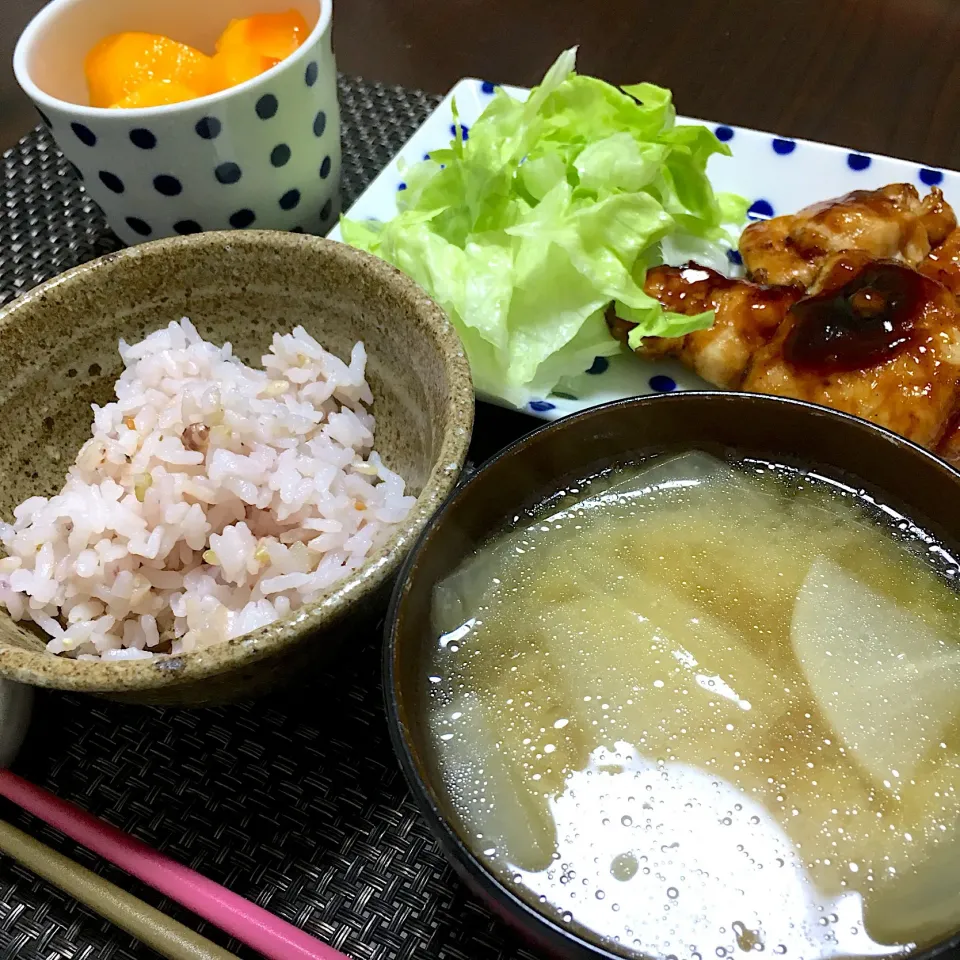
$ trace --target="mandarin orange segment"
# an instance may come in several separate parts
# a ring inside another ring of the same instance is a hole
[[[219,51],[212,58],[213,70],[212,75],[215,90],[221,90],[234,86],[259,75],[278,63],[276,59],[263,56],[250,47],[237,44]]]
[[[232,19],[216,41],[215,48],[215,55],[229,49],[244,48],[251,46],[248,42],[249,23],[250,17],[241,19]]]
[[[258,14],[245,18],[231,21],[217,42],[217,53],[240,46],[247,47],[264,57],[278,62],[293,53],[302,43],[309,32],[307,22],[299,11],[292,9],[282,13]]]
[[[165,80],[149,80],[121,100],[110,106],[114,108],[139,108],[159,106],[191,100],[203,95],[196,90],[180,82]]]
[[[103,38],[87,55],[85,69],[92,106],[105,107],[120,104],[148,82],[163,81],[182,85],[193,91],[192,97],[202,96],[212,90],[212,58],[189,46],[159,35],[137,32],[126,32]]]
[[[180,102],[234,86],[261,74],[294,52],[310,32],[307,22],[297,10],[292,9],[283,13],[261,14],[231,21],[218,40],[215,55],[211,57],[189,46],[160,35],[137,32],[120,33],[105,38],[95,45],[87,55],[85,67],[91,105],[98,107],[148,107]]]

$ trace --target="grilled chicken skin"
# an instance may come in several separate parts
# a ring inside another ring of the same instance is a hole
[[[658,267],[648,271],[644,289],[671,311],[692,315],[713,309],[716,319],[712,327],[677,338],[644,338],[635,352],[649,358],[674,357],[717,386],[797,398],[838,409],[875,422],[935,451],[960,467],[960,232],[953,211],[936,188],[923,200],[909,184],[893,184],[875,191],[859,191],[788,216],[747,226],[739,244],[749,279],[731,279],[693,263],[682,267]],[[611,331],[626,343],[632,324],[610,316]]]
[[[700,266],[660,267],[650,270],[644,288],[672,311],[693,315],[710,309],[717,311],[714,326],[679,338],[645,338],[635,352],[648,358],[674,357],[717,386],[802,399],[866,418],[933,450],[941,443],[940,454],[960,459],[960,428],[953,432],[960,407],[960,311],[955,298],[943,285],[898,261],[877,261],[861,251],[833,255],[824,264],[809,296],[793,287],[764,287],[745,280],[731,280]],[[633,325],[613,317],[610,329],[625,342]]]
[[[802,292],[789,288],[769,288],[744,280],[733,280],[705,267],[689,264],[683,267],[660,266],[648,271],[644,285],[645,292],[655,297],[671,312],[694,315],[707,311],[715,311],[715,321],[710,328],[673,338],[645,338],[636,352],[650,358],[676,357],[706,380],[719,386],[733,389],[739,385],[754,352],[773,336],[790,306],[802,296]],[[612,316],[610,326],[615,336],[625,342],[633,325]]]
[[[921,273],[942,284],[956,296],[960,297],[960,229],[954,229],[943,241],[940,245],[934,248],[918,268]]]
[[[918,268],[924,275],[942,284],[960,299],[960,229],[954,229],[939,246],[935,247]],[[949,427],[939,444],[936,451],[940,456],[960,469],[960,409],[955,414]]]
[[[741,387],[746,391],[779,395],[810,401],[868,419],[932,450],[946,432],[960,401],[960,316],[955,298],[943,286],[898,261],[876,261],[861,252],[837,254],[825,264],[815,294],[798,302],[788,313],[772,339],[755,353]]]
[[[921,200],[913,185],[901,183],[888,185],[874,191],[856,191],[839,198],[812,205],[796,213],[750,224],[743,230],[739,245],[741,256],[750,279],[764,284],[808,287],[815,281],[829,255],[845,251],[862,251],[877,259],[899,259],[915,267],[956,228],[958,221],[937,187]]]

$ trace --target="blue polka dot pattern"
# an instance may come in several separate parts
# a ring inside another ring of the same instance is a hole
[[[919,177],[922,183],[928,186],[936,186],[943,182],[943,173],[939,170],[928,168],[921,168],[919,172]]]
[[[320,214],[321,221],[324,222],[328,221],[332,212],[332,199],[328,199],[321,209]]]
[[[195,125],[195,131],[201,138],[209,140],[214,139],[218,136],[223,126],[218,118],[208,116],[200,119]]]
[[[535,412],[545,412],[556,409],[556,405],[546,400],[531,400],[529,404],[530,409]]]
[[[495,91],[497,85],[487,81],[481,82],[481,89],[484,94],[488,95],[492,95]]]
[[[718,139],[723,142],[727,142],[733,139],[735,131],[730,126],[722,125],[715,128],[715,134]]]
[[[286,144],[281,143],[274,147],[270,155],[271,164],[275,167],[282,167],[290,160],[291,154],[290,147]]]
[[[52,123],[48,116],[40,109],[36,108],[38,114],[43,124],[48,128],[52,128]]]
[[[316,61],[311,61],[306,66],[304,78],[307,86],[311,87],[316,83],[318,76],[318,65]]]
[[[283,194],[279,200],[279,206],[284,210],[289,210],[293,209],[299,204],[301,195],[299,190],[295,189],[290,189]]]
[[[398,191],[403,191],[407,189],[407,185],[405,182],[401,182],[398,186]]]
[[[324,111],[319,111],[316,116],[313,125],[313,132],[316,137],[321,137],[325,131],[327,120],[326,115]]]
[[[129,132],[129,138],[134,145],[141,149],[151,149],[155,147],[157,143],[157,138],[151,131],[145,128],[135,128]]]
[[[847,163],[850,169],[856,171],[862,171],[868,169],[871,163],[871,157],[856,153],[849,153],[847,159]]]
[[[241,168],[234,162],[225,162],[220,164],[215,168],[214,173],[217,180],[222,184],[226,185],[235,183],[239,181],[242,175]]]
[[[597,356],[591,365],[587,370],[586,373],[596,375],[604,373],[609,367],[609,362],[608,358],[601,356]]]
[[[233,228],[242,229],[248,227],[256,220],[255,215],[253,211],[248,208],[242,208],[232,214],[229,218],[229,223]]]
[[[277,113],[278,105],[277,98],[271,94],[265,94],[259,98],[255,106],[256,112],[259,118],[265,120],[272,118]]]
[[[758,199],[752,204],[748,210],[748,218],[755,220],[769,218],[774,216],[774,211],[770,202],[764,199]]]
[[[783,138],[774,138],[772,141],[772,146],[775,153],[785,156],[791,154],[796,148],[796,142],[792,140]]]
[[[728,261],[732,264],[739,266],[743,263],[741,255],[738,250],[733,249],[729,249],[726,254]]]
[[[166,196],[174,196],[179,195],[182,191],[182,185],[178,179],[170,175],[157,175],[153,181],[153,185],[158,192]]]
[[[675,390],[677,386],[676,382],[669,376],[659,374],[651,377],[649,381],[649,385],[654,391],[664,393],[671,392]]]
[[[189,219],[174,222],[174,230],[181,235],[187,235],[202,232],[200,224],[193,220]]]
[[[330,156],[326,156],[320,165],[319,174],[322,180],[328,178],[331,171],[332,162]]]
[[[123,193],[125,188],[121,179],[116,175],[108,171],[101,170],[98,174],[100,181],[110,190],[115,193],[119,194]]]
[[[459,122],[451,125],[450,130],[451,135],[455,138],[457,137],[459,131],[460,138],[464,141],[469,140],[469,128],[465,125]]]
[[[141,219],[136,217],[129,216],[125,218],[126,224],[136,233],[141,236],[147,236],[153,231],[148,223]]]
[[[78,122],[72,122],[70,125],[72,131],[79,140],[86,145],[91,147],[95,145],[97,141],[97,137],[90,128],[83,124]]]

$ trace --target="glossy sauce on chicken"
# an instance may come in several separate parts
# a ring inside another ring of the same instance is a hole
[[[784,359],[797,368],[825,373],[846,370],[858,370],[887,361],[910,344],[915,320],[928,294],[930,281],[916,271],[899,263],[882,261],[869,263],[840,286],[800,300],[788,310],[795,322],[783,344]]]
[[[435,589],[428,722],[451,813],[470,849],[514,890],[553,920],[628,957],[711,959],[758,953],[798,958],[893,956],[942,939],[960,925],[956,891],[960,885],[960,740],[957,564],[945,549],[907,519],[840,484],[755,460],[731,466],[703,454],[690,454],[576,483],[487,545]]]

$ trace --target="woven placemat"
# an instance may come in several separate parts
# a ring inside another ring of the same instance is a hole
[[[135,707],[50,692],[39,694],[33,724],[15,769],[23,775],[87,809],[360,960],[536,960],[459,884],[414,808],[388,742],[379,681],[380,635],[375,633],[335,675],[317,681],[324,689],[287,692],[252,703],[193,711]],[[0,304],[67,268],[119,247],[45,131],[38,129],[3,156],[3,204],[0,210]],[[6,858],[0,860],[0,958],[35,960],[131,960],[155,954]],[[424,119],[440,98],[346,78],[339,83],[343,118],[343,192],[348,206]],[[5,802],[0,815],[245,958],[257,955]],[[480,460],[533,425],[526,417],[480,408],[471,459]]]

